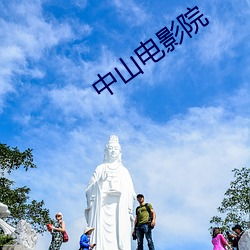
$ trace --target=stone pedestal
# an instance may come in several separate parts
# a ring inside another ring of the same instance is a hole
[[[26,250],[25,247],[24,247],[20,245],[6,245],[2,247],[2,250]]]

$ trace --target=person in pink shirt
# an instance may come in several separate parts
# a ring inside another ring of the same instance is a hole
[[[232,248],[228,243],[224,237],[223,234],[221,234],[220,228],[216,227],[214,229],[213,227],[212,243],[214,247],[213,250],[224,250],[226,249],[225,246],[229,247],[228,248],[228,249],[232,249]]]

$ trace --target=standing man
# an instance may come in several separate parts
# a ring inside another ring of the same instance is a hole
[[[138,244],[138,250],[143,250],[143,244],[144,236],[145,234],[148,244],[148,246],[149,250],[155,250],[154,245],[152,238],[152,229],[154,228],[156,220],[156,214],[151,204],[149,203],[145,203],[144,201],[144,197],[142,194],[138,194],[137,197],[137,201],[138,201],[140,205],[136,208],[136,216],[134,224],[134,230],[133,235],[136,235]]]

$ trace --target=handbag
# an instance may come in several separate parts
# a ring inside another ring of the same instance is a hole
[[[66,231],[65,231],[61,234],[63,234],[63,242],[68,242],[69,238],[69,237]]]
[[[52,232],[52,224],[47,224],[46,227],[47,225],[47,230],[50,232]]]

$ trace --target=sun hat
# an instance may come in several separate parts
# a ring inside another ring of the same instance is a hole
[[[93,231],[95,229],[92,227],[86,227],[84,231],[84,235],[85,234],[90,231]]]
[[[60,215],[62,218],[63,216],[64,215],[60,212],[57,212],[55,215],[55,216]]]

